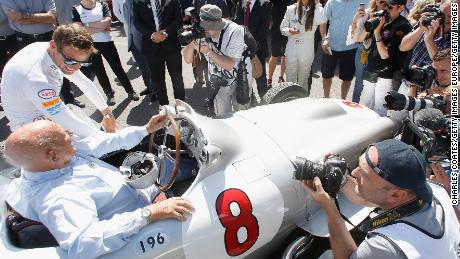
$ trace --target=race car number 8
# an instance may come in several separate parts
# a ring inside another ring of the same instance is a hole
[[[256,242],[259,236],[259,227],[257,219],[252,213],[253,208],[251,202],[244,191],[237,189],[228,189],[219,194],[216,201],[216,211],[219,219],[225,230],[224,241],[227,254],[231,256],[238,256],[250,249]],[[246,239],[242,241],[238,239],[238,231],[242,228],[246,228]],[[231,208],[232,203],[234,203],[239,207],[239,212],[235,216]]]

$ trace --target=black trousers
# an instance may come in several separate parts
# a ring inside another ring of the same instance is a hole
[[[0,40],[0,78],[3,71],[3,69],[7,62],[9,57],[13,56],[17,51],[16,35],[10,35],[8,36],[2,37]]]
[[[262,64],[263,72],[261,76],[257,79],[256,80],[257,88],[259,96],[262,98],[268,90],[266,72],[266,59],[267,57],[266,52],[262,51],[257,52],[257,56]]]
[[[92,63],[89,67],[89,70],[95,74],[103,90],[106,95],[111,95],[115,92],[112,88],[103,63],[102,56],[105,58],[127,93],[133,93],[134,91],[130,81],[127,76],[127,75],[123,69],[117,50],[113,41],[107,42],[94,42],[94,45],[98,52],[92,56]]]
[[[39,42],[48,42],[50,41],[52,37],[53,31],[51,31],[39,35],[35,35],[23,34],[19,32],[16,33],[17,43],[17,48],[18,52],[20,50],[26,46],[32,43]]]
[[[185,100],[185,93],[182,72],[182,60],[181,49],[179,43],[173,42],[167,40],[158,44],[152,42],[148,39],[144,39],[142,50],[151,72],[152,82],[153,86],[159,102],[162,105],[166,105],[169,103],[167,94],[165,78],[165,68],[167,67],[171,78],[174,91],[174,95],[175,99]]]
[[[141,72],[144,84],[152,93],[154,93],[153,84],[152,86],[151,77],[151,73],[146,60],[139,49],[134,45],[133,43],[130,50]]]

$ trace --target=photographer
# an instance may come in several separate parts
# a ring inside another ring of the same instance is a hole
[[[429,5],[425,7],[424,12],[418,22],[418,26],[410,33],[404,37],[399,48],[402,51],[412,51],[412,55],[408,67],[410,68],[414,66],[424,67],[425,66],[430,65],[432,57],[440,49],[450,48],[451,40],[451,30],[450,26],[451,8],[451,0],[446,0],[441,6],[433,5]],[[402,89],[399,92],[406,94],[409,88],[407,81],[403,81]],[[416,96],[416,88],[412,88],[409,95]]]
[[[386,110],[383,105],[386,93],[392,89],[393,79],[396,72],[402,69],[405,59],[405,55],[400,51],[398,47],[403,37],[411,31],[410,23],[400,14],[406,4],[406,0],[388,0],[385,10],[374,13],[375,18],[365,22],[366,31],[359,36],[359,41],[364,40],[368,37],[372,37],[372,42],[368,54],[368,63],[363,72],[363,81],[364,87],[361,95],[361,99],[364,105],[374,110],[382,116],[386,116]]]
[[[206,39],[198,39],[194,40],[183,49],[183,55],[186,63],[192,63],[194,49],[204,54],[208,62],[208,76],[213,90],[218,91],[216,96],[211,99],[214,103],[214,113],[219,116],[234,110],[245,109],[249,107],[249,103],[243,105],[237,104],[235,90],[237,86],[237,78],[240,61],[244,59],[243,53],[246,48],[244,37],[244,28],[237,24],[222,18],[222,12],[220,8],[214,5],[205,4],[200,10],[199,16],[201,21],[200,25],[205,31]],[[249,58],[245,58],[248,75],[252,75],[252,68]],[[249,94],[251,91],[251,80],[248,78]]]
[[[421,258],[456,258],[460,240],[458,233],[459,223],[450,203],[450,198],[442,187],[428,183],[425,177],[426,167],[425,159],[418,150],[398,140],[390,139],[369,146],[364,154],[360,156],[358,166],[351,174],[356,178],[355,195],[377,205],[378,209],[370,213],[369,217],[360,227],[362,231],[367,232],[366,238],[358,247],[348,231],[334,200],[324,189],[319,178],[305,182],[305,187],[312,197],[325,211],[327,216],[329,232],[329,238],[334,258]]]

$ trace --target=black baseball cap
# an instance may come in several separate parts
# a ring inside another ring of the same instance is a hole
[[[427,204],[431,205],[433,194],[431,188],[427,182],[426,177],[426,161],[423,155],[414,147],[395,139],[389,139],[373,144],[369,145],[365,153],[365,157],[368,164],[377,174],[385,180],[401,188],[412,190]],[[375,166],[370,159],[368,154],[370,146],[374,146],[377,150],[378,156],[378,162]]]
[[[408,0],[387,0],[387,4],[390,5],[406,5],[407,1]]]

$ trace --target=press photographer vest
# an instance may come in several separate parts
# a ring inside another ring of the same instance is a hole
[[[443,187],[429,183],[433,191],[433,196],[437,198],[443,211],[442,232],[438,237],[434,235],[416,227],[403,222],[404,218],[386,226],[375,229],[370,233],[377,233],[380,237],[382,235],[397,245],[407,258],[413,259],[418,258],[427,258],[452,259],[457,258],[460,251],[460,226],[447,193]]]

